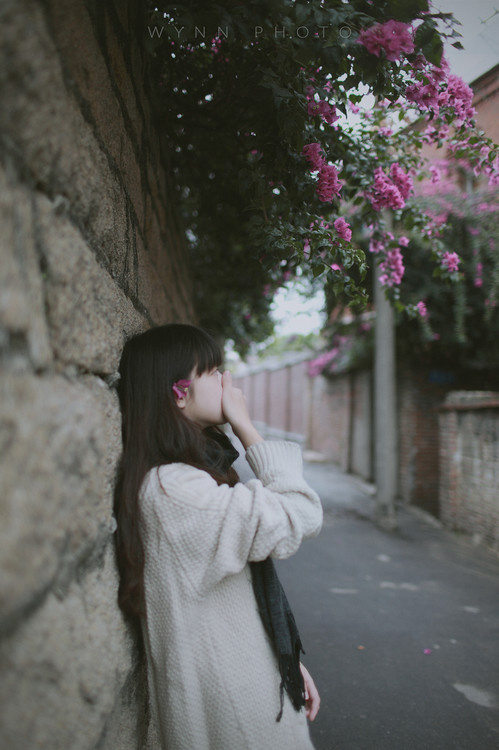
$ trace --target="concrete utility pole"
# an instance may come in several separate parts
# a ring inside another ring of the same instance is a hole
[[[375,284],[374,296],[376,311],[375,334],[374,412],[375,468],[376,500],[376,519],[379,525],[393,531],[397,525],[395,506],[397,486],[397,430],[396,405],[395,340],[394,312],[384,293],[384,289],[379,282],[381,272],[376,264],[374,284]],[[391,231],[393,226],[392,215],[387,211],[384,216],[387,230]]]

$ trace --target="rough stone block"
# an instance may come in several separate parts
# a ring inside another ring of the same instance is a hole
[[[134,130],[134,134],[136,143],[141,143],[143,122],[139,111],[137,99],[132,79],[128,72],[127,60],[130,64],[130,50],[123,48],[123,37],[119,37],[119,27],[115,26],[112,18],[108,14],[106,17],[106,38],[111,71],[125,106],[129,121]],[[142,83],[141,79],[137,79],[137,83],[140,87]]]
[[[66,364],[74,364],[88,371],[101,374],[109,374],[117,370],[124,340],[127,336],[145,328],[146,324],[143,318],[134,308],[129,300],[98,262],[78,231],[66,216],[57,214],[52,203],[40,195],[37,202],[38,210],[38,233],[46,264],[46,287],[47,309],[54,352],[59,361]]]
[[[0,668],[3,676],[0,688],[0,747],[11,750],[89,750],[98,747],[109,723],[119,725],[121,730],[115,735],[113,750],[139,747],[137,731],[144,708],[142,699],[138,701],[130,694],[130,705],[116,700],[130,676],[138,677],[138,652],[134,649],[130,633],[116,604],[117,580],[112,543],[108,543],[100,564],[88,572],[81,581],[73,580],[64,599],[49,594],[41,608],[9,637],[3,640],[0,650]]]
[[[151,257],[145,249],[139,236],[137,236],[138,268],[138,294],[141,301],[147,308],[151,317],[156,324],[162,324],[175,320],[175,314],[170,297],[171,293],[174,292],[174,281],[171,277],[164,279],[165,269],[158,270]]]
[[[0,380],[0,436],[2,443],[0,463],[0,565],[3,572],[0,582],[0,632],[11,629],[22,615],[40,601],[51,586],[61,593],[77,567],[108,538],[112,528],[112,496],[116,464],[121,450],[121,425],[117,397],[100,379],[87,376],[80,382],[72,382],[61,376],[38,377],[27,374],[4,374]]]
[[[13,0],[4,0],[0,8],[0,127],[14,150],[21,158],[27,171],[33,176],[41,191],[51,196],[63,196],[72,217],[91,235],[101,254],[107,258],[111,272],[118,274],[125,240],[126,222],[125,198],[118,174],[114,174],[107,155],[99,143],[97,134],[86,120],[80,108],[80,104],[68,90],[57,49],[46,25],[43,9],[39,3],[27,3],[24,13],[19,13],[19,5]]]
[[[34,368],[41,369],[51,365],[52,355],[45,313],[43,287],[40,268],[35,245],[30,194],[26,189],[19,186],[13,174],[8,175],[4,170],[0,168],[0,222],[2,229],[0,236],[0,327],[4,330],[0,349],[10,349],[4,356],[4,366],[12,366],[16,369]],[[12,346],[12,339],[17,339],[17,346]]]

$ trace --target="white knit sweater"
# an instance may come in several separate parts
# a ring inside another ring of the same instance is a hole
[[[286,558],[296,552],[304,538],[318,534],[322,523],[322,510],[319,498],[303,479],[300,447],[289,442],[261,442],[250,446],[246,456],[257,478],[234,487],[218,486],[208,473],[183,464],[168,464],[148,472],[141,491],[141,529],[145,552],[145,592],[147,616],[143,624],[148,660],[148,674],[152,713],[164,750],[312,750],[304,709],[297,713],[286,696],[282,720],[278,723],[280,678],[277,662],[258,613],[248,563],[269,557]]]

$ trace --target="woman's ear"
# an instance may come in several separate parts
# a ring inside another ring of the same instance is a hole
[[[186,398],[184,393],[181,397],[177,396],[176,397],[176,404],[180,409],[184,409],[186,405]]]
[[[192,381],[187,379],[182,379],[177,381],[173,384],[172,389],[174,393],[177,405],[181,408],[185,408],[186,404],[186,397],[187,391]]]

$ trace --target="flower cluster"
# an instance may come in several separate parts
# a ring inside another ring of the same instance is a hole
[[[412,70],[413,82],[406,87],[405,96],[407,100],[417,105],[421,111],[432,111],[437,115],[441,114],[440,109],[447,108],[453,110],[456,125],[469,124],[475,114],[475,110],[472,105],[473,91],[459,76],[450,73],[449,65],[443,56],[439,66],[428,63],[423,56],[419,56]],[[437,129],[432,121],[429,126],[429,132],[433,141],[448,135],[448,126],[444,123]]]
[[[404,207],[407,199],[412,189],[413,185],[410,175],[405,173],[397,162],[390,166],[390,176],[386,175],[381,167],[376,168],[374,174],[374,183],[372,191],[367,195],[370,201],[374,210],[379,211],[385,208],[399,209]]]
[[[385,260],[380,265],[380,269],[382,273],[379,279],[380,283],[384,286],[391,287],[395,285],[400,285],[405,271],[402,254],[399,247],[397,247],[387,251]]]
[[[338,171],[336,167],[327,163],[321,153],[321,147],[319,143],[312,143],[304,146],[302,152],[306,156],[312,167],[312,171],[319,171],[319,176],[317,190],[318,197],[321,202],[331,202],[335,196],[339,197],[342,185],[338,177]]]
[[[349,224],[345,220],[342,216],[334,221],[334,226],[340,238],[350,242],[352,235],[352,231]]]
[[[457,75],[450,75],[448,79],[447,86],[440,95],[440,106],[449,106],[453,108],[457,116],[456,125],[467,124],[475,115],[475,110],[472,105],[473,95],[472,89]]]
[[[457,253],[453,252],[445,251],[442,256],[441,261],[441,266],[450,273],[457,271],[459,265],[460,259]]]
[[[318,357],[308,363],[308,375],[313,377],[317,376],[323,372],[327,366],[335,360],[338,355],[339,351],[339,347],[335,347],[329,351],[322,354]]]
[[[357,42],[361,44],[371,53],[379,57],[382,50],[384,51],[387,59],[391,61],[398,61],[403,53],[409,54],[414,52],[414,43],[411,31],[410,25],[394,20],[390,20],[383,24],[376,24],[360,32]]]
[[[319,174],[319,178],[317,190],[318,197],[321,202],[331,202],[336,195],[339,198],[342,184],[338,178],[338,170],[332,165],[325,163],[321,168]]]
[[[385,247],[383,240],[377,240],[371,239],[369,245],[369,252],[377,254],[383,251]]]
[[[310,163],[312,167],[312,171],[320,170],[321,167],[324,162],[324,159],[321,152],[321,145],[317,142],[313,143],[307,144],[303,147],[302,152],[306,157]]]
[[[426,305],[423,301],[419,301],[416,306],[418,312],[423,319],[427,318],[428,314]]]
[[[339,115],[337,115],[336,108],[324,100],[316,101],[312,99],[308,104],[308,114],[312,116],[320,116],[327,124],[332,125],[339,119]]]
[[[483,280],[482,276],[483,270],[483,264],[479,261],[476,266],[476,275],[474,281],[474,286],[478,288],[482,287],[483,285]]]

